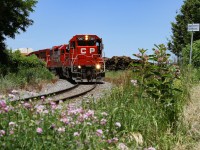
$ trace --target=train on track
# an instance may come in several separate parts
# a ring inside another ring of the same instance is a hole
[[[66,78],[74,80],[76,82],[101,82],[105,76],[105,63],[103,55],[103,46],[102,39],[100,38],[96,35],[75,35],[70,39],[68,44],[58,45],[60,46],[54,46],[51,48],[44,49],[32,52],[28,55],[32,55],[34,54],[39,58],[45,61],[48,69],[53,71],[61,77],[66,77]]]

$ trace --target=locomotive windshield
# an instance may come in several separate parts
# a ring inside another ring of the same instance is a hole
[[[95,46],[96,45],[96,41],[94,40],[78,40],[78,46]]]

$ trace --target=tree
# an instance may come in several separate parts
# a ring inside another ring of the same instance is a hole
[[[33,8],[37,2],[37,0],[0,0],[0,59],[0,64],[6,64],[8,60],[8,54],[7,56],[5,50],[6,46],[5,41],[6,37],[15,38],[15,35],[20,33],[20,31],[26,32],[25,31],[28,26],[33,24],[33,20],[32,20],[28,18],[30,13],[34,11]]]
[[[198,40],[193,43],[192,59],[192,64],[195,68],[199,68],[200,66],[200,40]],[[192,45],[188,44],[184,49],[183,47],[183,63],[185,64],[189,64],[190,52],[190,46]]]
[[[185,0],[180,10],[180,12],[176,17],[176,22],[173,22],[171,23],[172,27],[172,34],[171,39],[168,44],[168,48],[169,48],[171,52],[173,52],[176,56],[181,57],[182,55],[182,50],[186,45],[190,43],[191,35],[191,33],[187,31],[187,28],[188,24],[195,23],[200,23],[200,0]],[[194,41],[200,39],[200,32],[195,32],[194,35]]]

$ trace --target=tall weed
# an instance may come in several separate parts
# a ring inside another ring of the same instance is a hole
[[[174,84],[175,80],[179,79],[180,72],[178,68],[174,65],[170,63],[169,57],[170,55],[166,53],[166,47],[162,44],[155,47],[158,49],[153,49],[155,54],[151,55],[146,55],[146,50],[142,49],[139,49],[140,53],[139,54],[135,54],[135,56],[139,58],[141,63],[139,64],[132,64],[133,67],[135,67],[134,72],[138,72],[138,76],[134,79],[137,81],[139,88],[139,98],[142,99],[146,97],[148,97],[154,101],[157,107],[165,110],[169,120],[173,125],[178,118],[178,113],[176,108],[178,104],[177,93],[181,91],[181,90],[174,86]]]

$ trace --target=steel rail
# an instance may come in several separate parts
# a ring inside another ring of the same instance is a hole
[[[35,96],[24,98],[20,98],[16,100],[12,101],[13,102],[27,101],[35,99],[42,99],[40,98],[44,96],[45,97],[51,97],[52,95],[56,95],[69,91],[78,87],[79,85],[77,82],[75,85],[69,88],[64,89],[57,91],[44,94],[42,94]]]
[[[85,91],[81,92],[80,93],[69,96],[65,96],[65,97],[53,100],[51,102],[59,103],[59,101],[65,101],[69,99],[71,99],[84,95],[93,90],[96,88],[97,84],[96,83],[92,86],[93,87]]]

